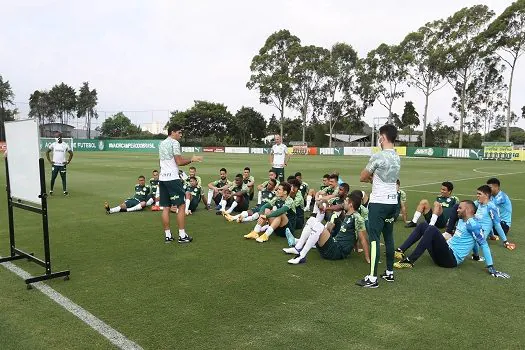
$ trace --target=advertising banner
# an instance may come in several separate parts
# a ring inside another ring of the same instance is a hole
[[[456,149],[448,148],[450,149],[446,149],[446,157],[453,158],[474,159],[482,159],[483,155],[483,153],[481,149]]]
[[[249,154],[250,152],[250,151],[249,147],[225,147],[225,153],[245,154]]]
[[[372,154],[372,148],[370,147],[344,147],[344,152],[343,150],[344,155],[357,156],[371,156]]]
[[[445,151],[443,148],[427,147],[408,147],[407,150],[406,154],[407,156],[416,157],[424,157],[435,158],[444,157]]]
[[[487,160],[512,160],[514,151],[512,143],[487,143],[489,142],[483,144],[484,147],[483,158]]]
[[[202,148],[203,152],[221,153],[224,153],[225,151],[225,147],[218,147],[212,146],[214,147],[204,147]]]
[[[105,140],[104,143],[105,143],[104,150],[109,151],[119,151],[142,152],[154,152],[158,151],[158,146],[161,140]]]
[[[334,147],[332,148],[319,148],[319,154],[322,155],[334,155],[343,156],[344,154],[344,148],[340,147]]]
[[[73,142],[73,149],[75,152],[78,151],[99,151],[99,141],[90,139],[74,139]]]
[[[308,147],[308,155],[317,155],[319,154],[318,149],[317,147]]]
[[[407,156],[407,147],[405,146],[396,146],[394,148],[396,152],[399,156]],[[372,151],[373,153],[377,153],[381,151],[380,147],[373,147]]]
[[[268,148],[251,148],[250,151],[251,154],[268,154],[270,153],[270,149]]]

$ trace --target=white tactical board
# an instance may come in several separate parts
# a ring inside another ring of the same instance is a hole
[[[41,193],[39,161],[40,155],[40,144],[38,123],[36,119],[18,120],[17,121],[5,122],[5,128],[7,151],[7,157],[9,169],[9,175],[11,198],[26,201],[41,205],[41,200],[39,197]]]

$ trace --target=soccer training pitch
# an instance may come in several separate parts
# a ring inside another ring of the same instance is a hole
[[[476,189],[492,176],[497,176],[513,203],[513,222],[509,240],[518,244],[515,252],[504,249],[499,241],[489,241],[496,268],[511,275],[511,280],[497,279],[488,275],[483,264],[469,260],[453,270],[434,266],[428,253],[421,257],[413,269],[396,271],[396,282],[390,283],[380,280],[380,288],[372,290],[360,288],[354,283],[370,271],[362,255],[354,253],[344,261],[323,261],[316,250],[309,252],[307,264],[293,266],[286,263],[289,258],[281,251],[287,240],[274,235],[264,245],[241,238],[253,228],[254,223],[230,223],[202,207],[187,219],[187,231],[195,240],[190,244],[165,243],[159,212],[144,211],[106,215],[103,204],[106,199],[113,207],[131,195],[139,174],[150,178],[152,170],[159,167],[156,154],[77,152],[68,170],[69,197],[62,197],[60,177],[56,183],[54,196],[49,199],[49,212],[52,260],[54,270],[71,269],[71,280],[51,280],[45,283],[145,349],[464,349],[509,349],[525,347],[524,258],[525,165],[521,162],[507,162],[434,159],[402,159],[401,184],[408,196],[408,217],[412,217],[416,205],[421,198],[435,199],[443,180],[454,182],[454,194],[461,199],[474,199]],[[5,268],[0,268],[0,349],[115,349],[108,340],[38,290],[26,290],[23,280]],[[323,174],[338,170],[351,189],[370,189],[369,185],[359,184],[359,173],[369,159],[362,157],[294,156],[286,170],[286,176],[300,170],[311,187],[318,188]],[[219,168],[226,167],[231,178],[249,165],[258,184],[266,179],[269,167],[267,155],[204,154],[204,162],[196,165],[204,185],[217,177]],[[15,209],[17,246],[42,257],[41,221],[38,215]],[[0,199],[0,256],[9,254],[5,192]],[[395,245],[399,246],[409,233],[400,219],[395,225]],[[34,275],[43,273],[42,267],[20,259],[16,265]],[[379,273],[385,269],[384,249],[382,245]],[[5,171],[0,169],[0,185],[5,189]],[[176,234],[176,220],[172,214],[172,231]],[[47,176],[49,185],[50,167],[46,165]]]

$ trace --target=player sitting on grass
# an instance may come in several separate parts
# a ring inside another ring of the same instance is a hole
[[[150,197],[146,203],[146,207],[151,205],[151,210],[154,211],[160,211],[161,209],[159,205],[159,194],[158,190],[159,180],[159,174],[158,170],[153,170],[152,173],[152,179],[151,177],[149,181],[150,193]]]
[[[234,211],[237,212],[241,212],[247,210],[249,206],[249,189],[246,184],[244,184],[242,174],[237,174],[232,185],[223,191],[223,195],[219,205],[220,207],[217,213],[219,215],[224,215],[228,219],[230,214]]]
[[[292,176],[288,180],[288,182],[291,186],[291,190],[290,197],[294,200],[295,210],[295,223],[290,223],[290,234],[297,229],[302,229],[304,225],[304,199],[300,190],[301,184],[296,178]]]
[[[271,201],[276,195],[274,191],[277,185],[277,181],[274,179],[270,179],[267,184],[265,188],[261,192],[261,199],[262,203],[247,211],[242,211],[241,213],[234,216],[226,216],[227,220],[232,221],[236,221],[240,223],[245,222],[254,221],[259,218],[259,211],[263,205]]]
[[[268,175],[268,180],[265,181],[261,184],[257,186],[258,194],[258,199],[257,204],[260,205],[262,201],[262,191],[267,188],[267,186],[270,180],[274,180],[277,181],[277,176],[276,172],[272,169],[270,169]]]
[[[357,194],[352,194],[344,200],[344,206],[346,214],[343,220],[341,228],[335,237],[331,236],[329,229],[324,227],[324,225],[314,218],[310,218],[307,222],[302,232],[301,236],[294,247],[290,248],[284,248],[283,251],[288,254],[296,254],[295,258],[288,260],[289,264],[298,264],[305,263],[307,254],[312,247],[317,246],[319,252],[322,258],[330,260],[337,260],[346,258],[351,252],[356,241],[356,233],[364,235],[365,227],[363,218],[356,212],[354,208],[359,208],[361,204],[361,199]]]
[[[475,204],[469,200],[465,200],[460,202],[458,209],[458,215],[460,219],[457,225],[454,236],[447,241],[435,226],[426,225],[426,229],[422,230],[424,226],[418,226],[419,229],[414,230],[402,246],[404,250],[419,241],[417,246],[411,255],[394,264],[394,268],[411,268],[423,253],[427,250],[435,264],[441,267],[448,268],[453,268],[461,264],[474,248],[477,244],[482,248],[489,274],[495,277],[510,278],[507,274],[495,270],[490,249],[484,236],[482,230],[480,223],[474,217],[476,209]]]
[[[196,177],[190,175],[189,180],[189,186],[186,186],[185,201],[186,207],[185,211],[186,215],[190,215],[196,211],[201,200],[205,207],[207,203],[202,192],[202,188],[198,185],[198,181]]]
[[[489,234],[492,231],[493,227],[502,241],[504,247],[510,250],[514,250],[516,247],[514,243],[508,242],[506,235],[502,227],[498,209],[494,203],[490,200],[491,192],[491,188],[487,185],[482,185],[477,190],[477,201],[475,202],[477,209],[475,216],[478,221],[479,221],[486,239]],[[477,249],[473,252],[476,253]]]
[[[458,198],[452,195],[453,185],[451,182],[446,181],[441,184],[440,192],[440,196],[438,196],[432,207],[429,202],[429,201],[425,199],[421,200],[414,214],[412,221],[406,224],[405,227],[416,227],[419,219],[423,214],[425,219],[431,226],[435,226],[439,228],[445,228],[448,220],[455,204],[459,202]]]
[[[326,221],[328,222],[336,219],[341,214],[344,207],[344,199],[348,196],[349,190],[349,184],[343,183],[338,186],[338,190],[335,197],[333,197],[327,200],[327,206],[322,205],[320,208],[323,208]]]
[[[208,184],[208,188],[209,188],[208,192],[207,201],[207,209],[210,210],[212,209],[211,205],[212,199],[215,203],[215,205],[219,205],[222,197],[222,191],[226,189],[232,185],[232,182],[227,179],[227,171],[225,168],[221,168],[219,172],[219,176],[220,176],[219,180],[214,181]]]
[[[254,196],[254,191],[255,181],[254,177],[250,174],[251,171],[249,167],[245,167],[242,174],[243,182],[248,188],[249,190],[249,200],[253,200]]]
[[[511,225],[512,219],[512,204],[510,199],[507,194],[500,189],[500,181],[496,178],[490,178],[486,183],[491,189],[492,195],[490,199],[495,204],[498,209],[501,220],[501,226],[506,236],[509,233]],[[490,239],[498,240],[498,236],[491,235]]]
[[[189,168],[189,172],[185,180],[184,186],[190,187],[191,186],[190,182],[190,178],[193,177],[195,177],[197,182],[197,186],[200,187],[202,187],[202,181],[201,177],[197,175],[197,171],[196,167],[192,166]]]
[[[328,205],[328,201],[333,198],[337,197],[338,187],[338,175],[332,173],[329,177],[329,186],[320,191],[316,195],[316,200],[311,214],[315,214],[318,221],[321,222],[324,220],[325,210]]]
[[[305,201],[305,205],[306,207],[306,203],[307,197],[309,193],[309,184],[302,180],[302,173],[300,172],[296,172],[295,174],[295,178],[299,181],[300,185],[300,187],[299,189]]]
[[[145,177],[141,175],[138,178],[138,182],[135,186],[134,190],[135,190],[133,197],[129,198],[122,203],[118,206],[111,208],[107,202],[103,203],[107,214],[110,214],[120,212],[130,212],[142,210],[146,206],[146,202],[148,198],[150,193],[150,189],[145,183]]]
[[[317,198],[317,192],[312,188],[310,188],[308,194],[306,198],[305,212],[311,210],[312,200],[316,198]],[[329,174],[325,174],[322,179],[322,184],[320,187],[320,191],[324,190],[325,188],[329,187]]]
[[[267,241],[274,231],[277,235],[285,237],[285,230],[288,225],[288,218],[287,213],[292,210],[294,210],[294,206],[293,199],[289,195],[292,186],[286,182],[283,182],[278,185],[276,195],[273,199],[262,206],[259,211],[259,218],[252,232],[251,232],[243,237],[247,239],[256,239],[257,242],[262,243]],[[269,226],[265,233],[260,236],[261,228],[267,224],[268,222]]]
[[[399,203],[400,208],[399,209],[400,213],[395,219],[397,222],[398,217],[402,215],[403,222],[406,223],[407,221],[407,209],[406,205],[407,197],[406,192],[400,189],[400,180],[398,179],[396,183],[397,183],[397,188]]]

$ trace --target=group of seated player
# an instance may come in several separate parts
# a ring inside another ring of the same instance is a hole
[[[190,167],[188,175],[181,171],[185,192],[186,216],[196,211],[201,201],[208,210],[216,210],[217,215],[223,215],[228,221],[242,223],[256,221],[254,229],[243,237],[265,243],[273,234],[287,238],[288,247],[283,249],[285,253],[294,254],[294,258],[287,261],[291,264],[304,263],[309,250],[316,246],[323,258],[333,260],[344,259],[354,250],[364,251],[365,261],[370,262],[367,234],[368,220],[367,197],[365,192],[358,190],[350,192],[349,186],[341,180],[338,173],[324,174],[319,191],[315,190],[302,180],[302,174],[298,172],[279,184],[275,170],[270,169],[267,180],[257,186],[257,204],[250,209],[250,202],[255,197],[255,181],[248,166],[230,182],[226,168],[220,168],[218,180],[209,183],[207,197],[203,194],[201,178],[197,175],[195,167]],[[427,250],[436,264],[443,267],[455,267],[464,261],[465,257],[472,253],[472,259],[485,262],[490,271],[493,265],[487,240],[501,240],[504,247],[512,251],[517,246],[506,239],[511,226],[512,206],[510,199],[500,188],[499,180],[491,177],[486,184],[477,188],[477,201],[460,200],[453,194],[454,185],[447,180],[441,184],[440,193],[432,204],[426,198],[420,201],[411,221],[406,222],[406,193],[398,187],[399,210],[395,218],[402,216],[407,228],[415,228],[406,241],[396,250],[395,255],[400,261],[393,265],[397,268],[412,267],[418,258]],[[107,214],[138,211],[148,206],[154,211],[159,211],[158,171],[154,170],[147,185],[144,175],[139,177],[132,196],[113,208],[106,202],[105,207]],[[405,255],[406,250],[419,241],[411,255]],[[298,239],[294,236],[295,230],[302,230]],[[305,212],[311,212],[310,218],[305,222]],[[171,211],[177,212],[178,208],[172,206]],[[421,216],[426,220],[418,225]],[[483,258],[479,254],[479,247],[483,253]],[[439,229],[447,229],[442,234]]]
[[[500,180],[491,177],[485,184],[477,188],[475,201],[469,200],[460,201],[457,197],[452,195],[453,186],[451,182],[446,181],[441,184],[440,194],[431,206],[428,200],[421,200],[412,220],[405,227],[416,227],[403,244],[396,249],[395,257],[401,260],[393,265],[397,268],[411,268],[423,253],[427,250],[436,265],[447,268],[457,267],[472,253],[472,260],[479,261],[484,261],[489,273],[496,277],[508,278],[508,275],[495,270],[491,253],[487,240],[501,240],[503,247],[509,250],[514,250],[516,245],[508,241],[507,236],[510,230],[512,214],[512,204],[509,197],[500,189]],[[408,249],[418,242],[416,247],[410,255],[404,254]],[[421,216],[425,217],[425,222],[417,224]],[[447,229],[442,234],[438,229]],[[483,258],[479,254],[480,248],[483,253]]]

